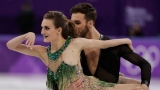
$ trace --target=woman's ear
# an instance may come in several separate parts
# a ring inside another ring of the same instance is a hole
[[[62,28],[60,26],[57,30],[58,33],[61,33],[62,32]]]

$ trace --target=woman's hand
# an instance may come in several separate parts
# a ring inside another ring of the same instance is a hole
[[[33,32],[29,32],[27,33],[25,39],[26,37],[26,43],[25,43],[27,46],[27,48],[28,46],[31,50],[33,45],[34,45],[35,41],[35,34]]]
[[[134,49],[132,45],[132,41],[128,38],[125,40],[127,40],[129,48],[133,51]]]

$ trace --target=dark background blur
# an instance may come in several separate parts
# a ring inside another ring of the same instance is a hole
[[[103,34],[107,35],[122,36],[128,36],[132,27],[136,24],[138,24],[141,29],[143,36],[158,36],[160,33],[160,4],[160,0],[27,0],[28,4],[28,8],[29,8],[30,5],[30,9],[28,9],[24,6],[25,0],[0,0],[0,34],[18,34],[24,32],[21,29],[28,26],[29,29],[34,31],[35,33],[40,34],[41,27],[41,23],[43,16],[47,11],[52,10],[57,10],[62,11],[69,19],[70,17],[70,8],[76,4],[82,2],[88,2],[92,4],[97,10],[98,17],[96,22],[96,26],[99,31]],[[28,17],[26,16],[20,15],[20,13],[26,15],[24,11],[26,8],[26,11],[28,10],[28,14],[30,13],[30,17],[29,14]],[[24,19],[22,20],[23,17],[25,17],[30,18],[25,20]],[[31,22],[31,25],[27,24],[27,22]],[[22,18],[18,20],[19,16],[20,17]]]
[[[140,55],[144,58],[151,64],[152,70],[152,76],[151,81],[150,90],[159,90],[160,80],[160,0],[0,0],[0,90],[46,90],[46,67],[40,59],[33,57],[25,55],[9,50],[6,46],[7,41],[18,35],[31,31],[35,32],[37,37],[36,38],[35,44],[38,44],[47,46],[47,44],[43,42],[43,38],[40,34],[41,30],[41,23],[44,14],[48,11],[53,10],[57,10],[63,12],[70,19],[70,8],[76,4],[83,2],[88,2],[92,4],[96,8],[98,16],[96,23],[96,27],[100,33],[112,37],[129,37],[132,41],[134,47],[134,51]],[[126,76],[134,78],[141,80],[141,75],[139,67],[136,67],[132,64],[122,59],[121,60],[121,72]]]

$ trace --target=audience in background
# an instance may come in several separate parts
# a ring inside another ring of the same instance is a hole
[[[17,22],[19,27],[19,29],[22,35],[23,34],[29,32],[33,32],[34,31],[35,23],[35,15],[32,9],[31,4],[31,3],[27,1],[23,3],[21,9],[21,10],[17,18]]]
[[[136,24],[133,24],[129,31],[129,36],[138,37],[144,36],[143,35],[140,25],[138,23],[134,23]]]

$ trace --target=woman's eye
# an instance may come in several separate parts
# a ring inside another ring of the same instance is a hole
[[[47,27],[43,27],[46,29],[44,30],[49,30],[49,28]]]

